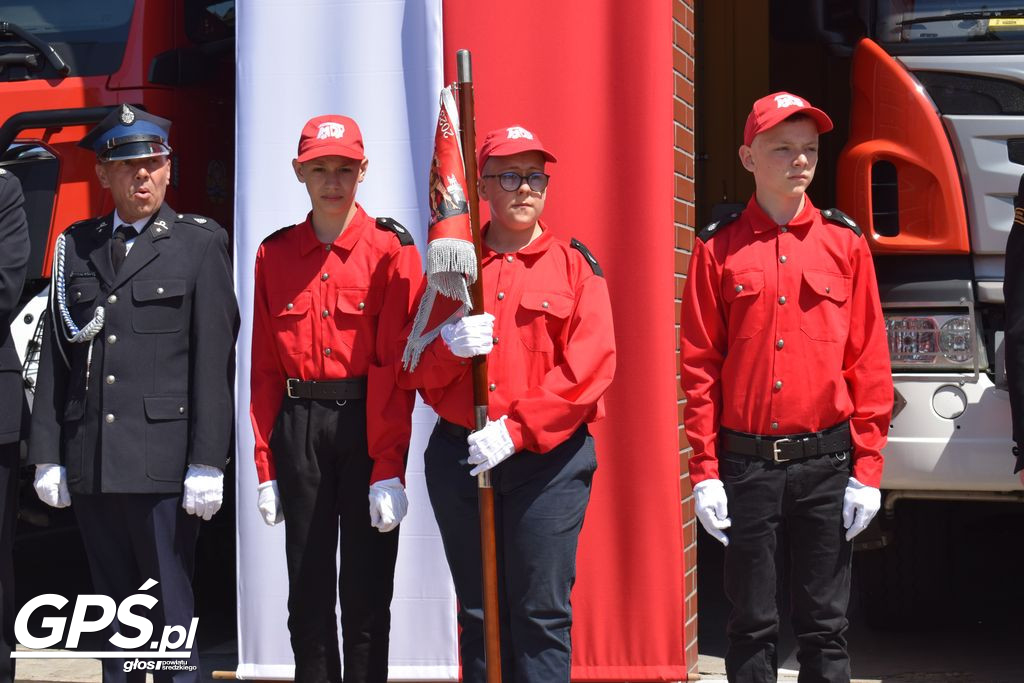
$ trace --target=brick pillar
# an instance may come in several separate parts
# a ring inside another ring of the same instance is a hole
[[[673,68],[674,90],[674,185],[675,281],[677,360],[678,369],[679,308],[695,234],[694,227],[696,217],[694,183],[695,179],[694,102],[694,0],[673,0],[674,63]],[[694,515],[692,491],[686,464],[691,451],[682,427],[683,394],[680,388],[678,395],[679,437],[682,476],[681,480],[684,559],[684,592],[685,600],[684,619],[685,659],[690,675],[696,674],[698,669],[697,625],[697,574],[696,553],[697,521]]]

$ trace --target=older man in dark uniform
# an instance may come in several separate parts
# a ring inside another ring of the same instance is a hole
[[[33,417],[29,462],[36,465],[35,489],[44,502],[58,507],[74,503],[96,590],[120,602],[152,579],[159,583],[148,589],[159,601],[150,614],[157,636],[165,625],[189,627],[194,611],[191,577],[200,518],[208,520],[221,507],[224,469],[228,459],[233,425],[233,354],[238,321],[226,232],[209,218],[180,214],[163,202],[171,170],[167,140],[170,122],[123,104],[88,134],[81,144],[97,152],[96,172],[102,185],[111,191],[115,212],[71,225],[55,246],[50,315],[46,323]],[[144,672],[124,673],[122,659],[104,660],[104,681],[144,679]],[[156,672],[156,680],[199,681],[198,658],[193,651],[190,671]]]
[[[29,250],[29,237],[20,184],[14,175],[0,168],[0,683],[11,683],[15,669],[10,656],[14,643],[13,629],[15,614],[12,549],[17,509],[19,442],[25,435],[27,412],[20,371],[21,367],[10,333],[10,322],[15,314],[25,277]]]

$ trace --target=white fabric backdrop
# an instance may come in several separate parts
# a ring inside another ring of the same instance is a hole
[[[257,512],[252,430],[248,416],[252,286],[255,252],[264,237],[279,228],[303,220],[310,205],[304,187],[296,181],[291,168],[302,124],[312,116],[331,112],[352,116],[361,125],[369,161],[368,175],[358,192],[358,200],[373,216],[391,215],[412,231],[423,253],[428,219],[425,196],[442,75],[441,0],[239,0],[237,7],[237,40],[235,275],[242,320],[238,346],[237,405],[238,677],[248,679],[293,677],[293,663],[286,623],[287,577],[284,550],[284,524],[266,528]],[[458,674],[454,593],[423,481],[422,452],[435,417],[432,411],[418,403],[407,476],[410,511],[402,528],[392,618],[390,661],[391,680],[455,680]]]

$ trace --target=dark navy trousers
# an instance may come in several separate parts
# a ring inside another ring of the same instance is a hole
[[[570,596],[576,574],[576,551],[597,463],[593,440],[584,425],[570,438],[548,453],[518,452],[492,470],[498,549],[502,671],[504,683],[568,683],[570,676],[572,610]],[[487,679],[484,652],[480,536],[476,477],[469,476],[468,449],[465,436],[452,434],[439,425],[433,432],[424,455],[426,482],[459,601],[460,649],[464,682],[482,683]]]
[[[852,545],[846,540],[842,517],[844,493],[851,471],[851,457],[845,452],[776,464],[760,458],[722,453],[718,467],[728,499],[732,527],[726,531],[731,541],[725,550],[724,587],[732,608],[727,627],[730,643],[726,658],[728,681],[740,683],[767,683],[776,681],[779,620],[776,591],[778,573],[776,562],[780,531],[786,530],[789,546],[789,577],[781,583],[790,589],[793,625],[798,645],[799,679],[801,683],[849,683],[850,669],[845,637],[850,590]]]
[[[0,683],[11,683],[14,677],[15,665],[10,655],[15,646],[14,625],[16,614],[16,606],[14,582],[13,549],[18,508],[19,442],[0,444]]]
[[[153,640],[159,640],[165,625],[189,628],[194,614],[194,597],[191,583],[200,523],[200,518],[184,512],[181,495],[107,493],[93,495],[73,494],[72,502],[86,551],[95,590],[112,598],[118,605],[127,597],[136,593],[148,578],[160,582],[146,592],[158,598],[159,602],[148,614],[154,626]],[[103,659],[103,683],[140,682],[145,680],[146,671],[125,672],[122,667],[127,659]],[[155,681],[200,682],[198,643],[194,641],[187,665],[197,667],[193,671],[153,672]],[[111,637],[118,624],[117,620],[103,635]],[[126,633],[129,638],[137,635],[133,628]]]

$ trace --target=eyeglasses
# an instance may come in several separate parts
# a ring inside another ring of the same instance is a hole
[[[501,188],[508,192],[516,192],[525,181],[533,192],[541,192],[547,187],[550,177],[548,174],[537,172],[524,176],[510,171],[499,174],[489,174],[481,176],[483,178],[498,178]]]

